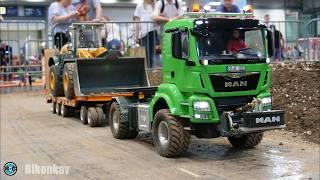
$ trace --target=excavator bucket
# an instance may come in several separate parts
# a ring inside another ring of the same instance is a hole
[[[128,57],[119,57],[115,58],[107,58],[83,59],[78,59],[76,62],[74,77],[75,94],[78,96],[98,94],[114,92],[115,88],[128,88],[145,87],[149,86],[149,82],[147,77],[144,58]]]

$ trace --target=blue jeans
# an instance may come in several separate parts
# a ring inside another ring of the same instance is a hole
[[[121,41],[116,39],[114,39],[108,42],[107,43],[107,49],[110,50],[114,50],[119,51],[121,48]]]

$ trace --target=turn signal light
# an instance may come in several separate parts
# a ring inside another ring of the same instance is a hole
[[[247,13],[253,13],[253,9],[254,10],[252,5],[246,5],[243,9],[244,12]]]
[[[200,8],[200,5],[198,4],[193,4],[193,6],[192,11],[195,12],[199,12]]]

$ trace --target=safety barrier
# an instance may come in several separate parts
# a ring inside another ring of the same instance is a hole
[[[54,48],[54,36],[49,29],[46,21],[22,21],[4,21],[0,23],[0,35],[2,42],[1,48],[5,48],[5,54],[3,59],[1,59],[0,80],[10,80],[18,74],[27,74],[40,79],[42,74],[42,67],[43,49],[50,48]],[[142,56],[146,57],[147,63],[149,69],[161,67],[161,49],[159,45],[161,37],[159,37],[162,33],[160,30],[159,25],[153,22],[115,21],[104,22],[104,34],[101,35],[104,40],[104,45],[109,49],[113,49],[120,50],[123,54],[131,56]],[[319,19],[314,19],[307,23],[300,21],[273,21],[269,24],[274,24],[278,30],[282,33],[286,44],[279,49],[282,51],[281,60],[286,60],[290,62],[303,61],[320,61],[320,39],[312,37],[317,34],[310,33],[309,31],[313,25],[319,23]]]

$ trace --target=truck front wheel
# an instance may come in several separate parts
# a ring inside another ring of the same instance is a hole
[[[263,135],[263,133],[251,133],[253,134],[249,134],[243,135],[239,137],[234,136],[230,137],[228,137],[229,142],[235,147],[241,149],[250,149],[256,146],[261,142]]]
[[[109,124],[111,128],[112,133],[114,138],[119,139],[125,139],[134,138],[138,135],[138,131],[136,130],[130,130],[128,122],[124,121],[124,117],[122,113],[119,105],[117,102],[113,102],[110,107],[109,116]]]
[[[180,121],[175,117],[169,114],[169,111],[166,109],[161,109],[156,113],[153,124],[152,125],[152,133],[154,144],[156,150],[161,156],[166,157],[173,157],[178,156],[184,153],[188,150],[188,148],[190,141],[190,134],[188,131],[184,130],[184,127]]]

